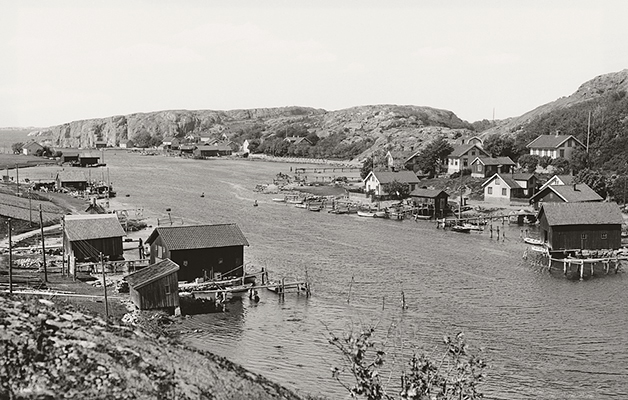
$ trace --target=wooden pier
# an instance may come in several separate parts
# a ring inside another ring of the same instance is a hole
[[[589,276],[594,276],[596,267],[602,267],[605,276],[613,269],[616,275],[621,268],[622,262],[628,260],[628,253],[620,250],[600,250],[596,251],[576,249],[561,250],[552,252],[546,247],[531,245],[531,249],[541,256],[541,261],[534,261],[540,265],[546,263],[548,271],[553,270],[555,264],[558,264],[564,275],[566,276],[573,272],[573,266],[576,266],[576,276],[582,281],[585,276],[585,272],[589,272]],[[523,258],[528,259],[527,248]],[[557,254],[566,256],[558,258]],[[572,254],[578,254],[578,256],[572,256]],[[555,253],[554,257],[551,253]]]

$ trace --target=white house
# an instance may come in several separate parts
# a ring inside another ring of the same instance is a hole
[[[509,204],[512,197],[523,191],[523,188],[513,179],[508,175],[501,175],[496,173],[482,184],[484,191],[484,200],[498,203]]]
[[[491,156],[476,143],[472,143],[473,144],[456,145],[447,160],[447,173],[452,174],[460,171],[464,169],[470,168],[470,163],[478,156],[487,157]]]
[[[557,135],[540,135],[526,146],[529,150],[531,155],[536,155],[541,157],[548,156],[553,159],[560,158],[570,159],[573,152],[578,148],[583,149],[587,147],[572,135]]]
[[[400,171],[396,172],[382,171],[371,171],[363,181],[365,188],[365,192],[373,191],[375,195],[379,196],[387,194],[386,185],[396,181],[400,183],[408,184],[410,192],[416,189],[419,182],[419,180],[414,172],[410,171]]]

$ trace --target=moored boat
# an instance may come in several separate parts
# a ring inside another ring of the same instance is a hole
[[[523,239],[525,243],[532,245],[538,246],[542,246],[544,245],[544,241],[540,239],[526,237]]]
[[[358,210],[357,213],[358,216],[363,217],[371,217],[371,218],[375,217],[375,212],[362,210]]]
[[[455,225],[450,228],[450,229],[455,232],[464,233],[470,233],[471,229],[471,228],[463,226],[464,225]]]

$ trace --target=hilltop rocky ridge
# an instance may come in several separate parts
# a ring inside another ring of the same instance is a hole
[[[606,100],[618,101],[628,89],[628,69],[598,76],[584,83],[571,95],[540,106],[520,116],[499,121],[479,121],[470,123],[461,119],[451,111],[422,106],[385,104],[358,106],[335,111],[299,106],[221,111],[209,110],[174,110],[132,114],[71,122],[30,133],[45,138],[50,146],[94,148],[97,141],[102,141],[112,148],[127,140],[134,141],[142,136],[153,138],[155,143],[166,137],[184,138],[188,135],[208,135],[216,139],[227,139],[238,146],[246,139],[263,140],[276,137],[315,135],[326,148],[307,154],[312,157],[362,160],[374,152],[381,150],[407,156],[421,148],[437,136],[441,135],[453,141],[462,136],[480,135],[484,138],[496,134],[527,138],[534,135],[553,133],[558,130],[575,135],[581,140],[586,131],[582,126],[583,119],[592,108],[600,114],[609,107]],[[541,122],[561,113],[560,121]],[[563,115],[571,109],[572,115]],[[579,120],[575,126],[571,120]],[[605,121],[609,122],[608,112]]]

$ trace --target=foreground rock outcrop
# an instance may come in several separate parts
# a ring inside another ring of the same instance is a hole
[[[288,390],[213,354],[198,352],[131,327],[109,325],[100,317],[83,314],[68,307],[60,307],[47,300],[41,299],[0,295],[0,399],[147,399],[302,399]]]

